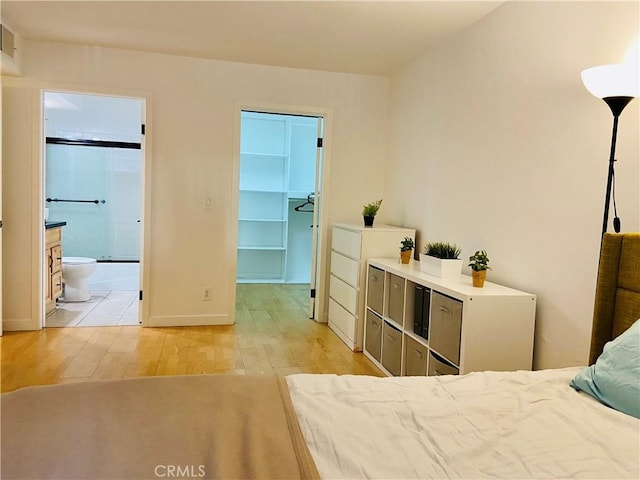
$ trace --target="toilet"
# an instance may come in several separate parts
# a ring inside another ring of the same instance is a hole
[[[81,257],[62,257],[62,274],[64,286],[64,301],[69,302],[83,302],[91,299],[88,283],[88,277],[96,270],[97,264],[96,259]]]

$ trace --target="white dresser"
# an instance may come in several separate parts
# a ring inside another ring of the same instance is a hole
[[[411,229],[386,225],[375,225],[371,229],[359,225],[343,224],[335,224],[332,230],[331,268],[329,292],[328,325],[353,351],[362,351],[365,311],[366,262],[369,257],[399,257],[401,242],[406,236],[415,240],[415,230]]]

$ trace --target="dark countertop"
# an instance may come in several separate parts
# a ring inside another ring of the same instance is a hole
[[[47,229],[61,227],[65,226],[68,223],[65,221],[45,221],[45,229]]]

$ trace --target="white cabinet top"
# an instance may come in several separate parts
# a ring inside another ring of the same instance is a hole
[[[356,232],[371,231],[383,231],[388,232],[407,231],[411,233],[415,232],[415,230],[405,227],[401,227],[389,225],[381,224],[376,224],[372,227],[364,227],[364,225],[349,224],[343,223],[335,223],[334,227],[352,231]]]
[[[464,300],[470,300],[475,297],[506,296],[526,296],[536,298],[534,294],[528,293],[486,281],[483,288],[473,287],[471,276],[465,275],[461,275],[459,279],[443,279],[425,273],[420,270],[420,261],[413,260],[408,264],[400,264],[397,258],[370,258],[369,264],[406,278],[411,281],[428,287],[455,298],[460,298],[464,297]]]

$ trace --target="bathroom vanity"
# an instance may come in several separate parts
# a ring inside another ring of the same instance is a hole
[[[44,254],[45,266],[45,311],[47,315],[54,310],[56,306],[56,299],[62,295],[62,227],[66,225],[66,222],[45,222],[45,250]]]

